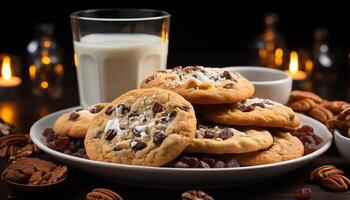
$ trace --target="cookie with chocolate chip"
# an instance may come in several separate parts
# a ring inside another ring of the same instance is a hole
[[[304,156],[304,147],[300,140],[297,137],[293,136],[288,132],[277,132],[273,134],[273,144],[268,148],[262,151],[253,152],[241,154],[236,154],[226,155],[231,159],[235,159],[239,162],[241,166],[252,166],[266,164],[275,163],[295,159]]]
[[[55,122],[53,128],[56,134],[70,136],[68,137],[79,138],[84,138],[86,134],[88,127],[92,120],[94,116],[102,110],[107,104],[105,103],[100,103],[85,109],[77,109],[67,113],[62,114]]]
[[[215,154],[242,153],[250,152],[265,149],[271,146],[273,142],[273,139],[271,135],[267,130],[254,128],[241,128],[216,124],[211,124],[207,122],[202,121],[198,123],[195,137],[189,147],[187,147],[186,152],[196,153]]]
[[[191,103],[200,104],[211,104],[234,103],[248,98],[252,96],[254,92],[254,88],[253,84],[238,73],[234,72],[230,72],[224,69],[216,68],[208,68],[200,66],[190,66],[184,67],[180,66],[172,69],[164,70],[160,71],[144,80],[141,84],[141,88],[147,88],[156,87],[171,90],[179,94]]]
[[[161,166],[171,161],[179,155],[189,145],[195,134],[196,124],[196,118],[192,105],[181,96],[171,91],[155,88],[148,89],[136,89],[128,92],[122,95],[110,103],[103,111],[97,114],[88,130],[85,140],[85,146],[88,157],[93,160],[132,165],[155,166]]]
[[[278,127],[285,128],[294,128],[300,126],[300,118],[296,115],[292,109],[279,103],[267,99],[253,98],[252,99],[248,99],[238,103],[230,104],[213,105],[199,106],[198,111],[206,120],[210,121],[229,125],[246,126]]]

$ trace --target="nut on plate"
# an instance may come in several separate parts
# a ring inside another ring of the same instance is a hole
[[[294,111],[299,112],[307,112],[313,108],[315,105],[316,107],[316,102],[311,99],[300,99],[302,100],[298,100],[290,103],[287,105],[292,108]]]
[[[338,191],[346,191],[349,189],[350,185],[350,180],[346,177],[342,175],[338,174],[333,174],[327,177],[322,179],[320,183],[323,187],[331,190]]]
[[[123,200],[123,198],[119,195],[113,191],[107,189],[101,188],[97,188],[95,189],[94,189],[86,195],[86,199],[89,200]]]
[[[345,173],[342,170],[338,169],[333,165],[325,165],[320,167],[319,167],[312,171],[310,175],[310,180],[314,182],[317,182],[323,179],[324,178],[335,174],[342,175]]]
[[[213,198],[207,194],[200,190],[189,190],[189,191],[182,193],[182,200],[214,200],[214,198]]]

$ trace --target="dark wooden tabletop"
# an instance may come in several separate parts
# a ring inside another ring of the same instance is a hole
[[[346,175],[350,175],[350,168],[340,156],[333,145],[326,153],[311,162],[305,166],[295,171],[266,181],[254,184],[223,188],[202,189],[216,199],[274,199],[278,200],[287,199],[293,199],[294,192],[297,188],[304,187],[310,187],[315,194],[314,199],[322,199],[326,200],[341,199],[350,199],[349,192],[332,192],[321,189],[318,185],[312,184],[307,181],[310,172],[317,167],[326,164],[333,164],[345,171]],[[44,194],[37,193],[31,196],[18,193],[11,190],[4,182],[0,181],[0,200],[11,199],[79,199],[85,199],[85,195],[94,188],[99,187],[108,188],[114,190],[127,200],[154,199],[165,200],[177,200],[181,199],[181,193],[185,191],[194,188],[171,189],[148,187],[137,187],[113,183],[98,178],[70,167],[68,179],[62,188],[54,190],[50,193]],[[40,118],[52,112],[79,104],[76,84],[65,86],[64,94],[62,98],[55,100],[51,100],[47,98],[41,98],[31,95],[26,88],[19,88],[14,91],[0,91],[0,117],[16,126],[19,132],[27,134],[32,124]],[[0,169],[1,171],[8,165],[7,160],[0,158]],[[348,96],[344,96],[344,91],[336,91],[343,100],[349,100]],[[52,160],[48,155],[41,153],[39,157]],[[348,92],[347,88],[343,89]]]

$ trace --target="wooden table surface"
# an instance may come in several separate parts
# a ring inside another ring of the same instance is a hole
[[[327,152],[304,167],[285,175],[259,183],[225,188],[202,189],[217,200],[220,199],[274,199],[278,200],[289,199],[294,199],[293,195],[295,190],[300,187],[310,187],[315,194],[314,199],[334,200],[337,199],[350,199],[349,192],[330,192],[320,188],[318,185],[308,183],[307,180],[310,172],[317,167],[326,164],[333,164],[345,171],[347,175],[350,175],[350,168],[340,156],[333,145]],[[94,188],[99,187],[109,188],[119,193],[126,200],[154,199],[165,200],[177,200],[181,199],[181,193],[192,188],[174,189],[136,187],[119,184],[111,183],[105,180],[101,180],[86,173],[70,168],[69,169],[69,176],[66,184],[60,189],[47,194],[37,194],[32,196],[24,195],[11,191],[4,182],[0,181],[0,200],[11,199],[48,199],[52,200],[59,199],[69,199],[76,200],[85,199],[85,195]],[[78,96],[76,86],[66,87],[64,96],[60,99],[56,100],[52,100],[35,97],[28,93],[26,89],[19,89],[15,92],[9,92],[0,91],[0,116],[5,120],[14,124],[20,133],[28,133],[31,125],[41,117],[58,110],[73,106],[78,105]],[[7,160],[0,158],[0,169],[1,171],[7,166]],[[43,153],[38,156],[50,160],[51,158]]]

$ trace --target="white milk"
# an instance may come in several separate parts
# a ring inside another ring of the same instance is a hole
[[[75,53],[78,62],[77,71],[80,100],[81,105],[85,107],[90,106],[99,102],[108,102],[129,90],[138,88],[142,80],[160,69],[165,68],[167,56],[168,46],[168,42],[161,42],[161,38],[156,36],[143,34],[91,34],[81,38],[81,42],[74,42]]]

